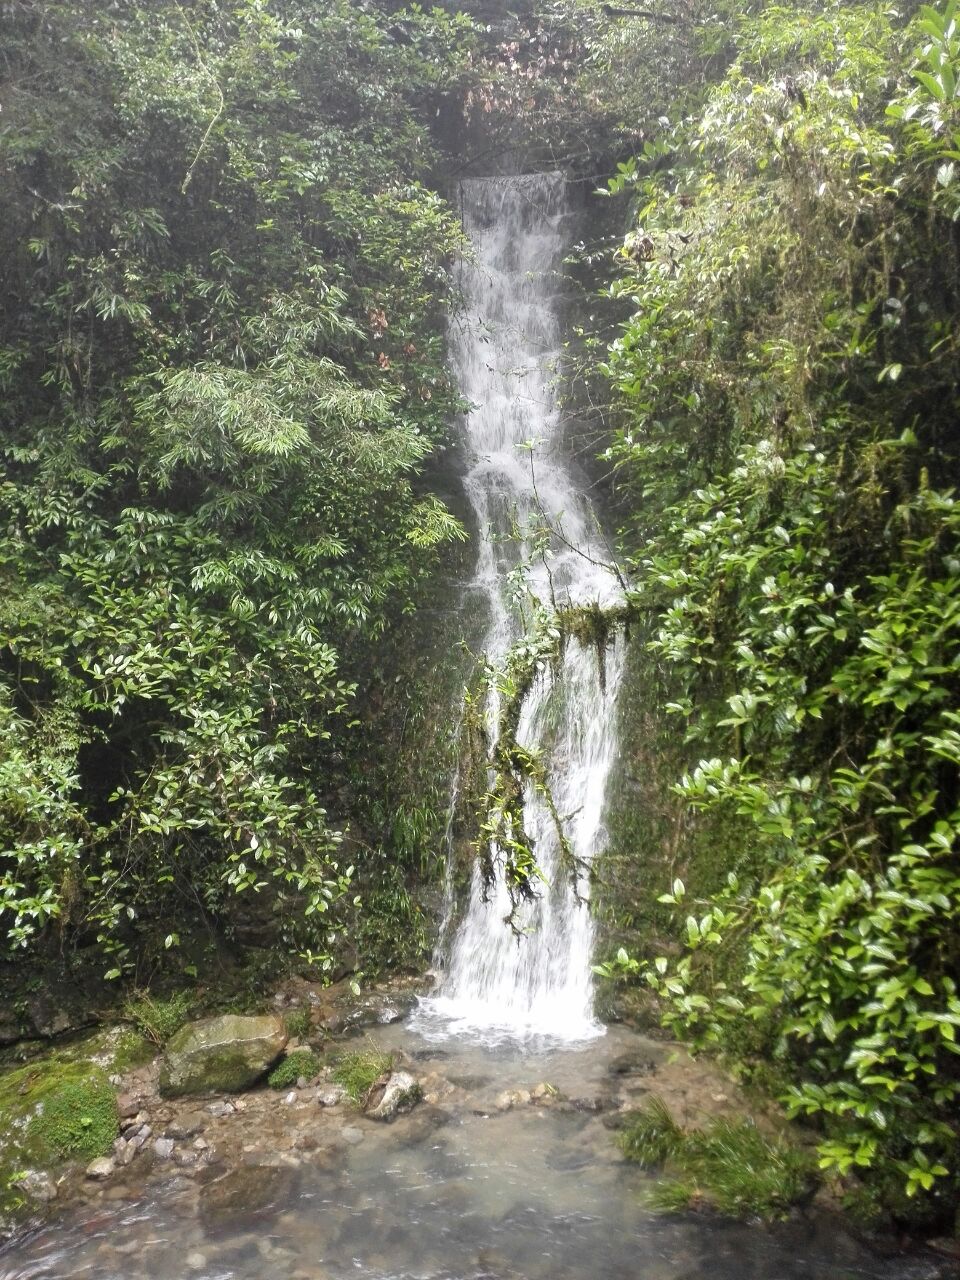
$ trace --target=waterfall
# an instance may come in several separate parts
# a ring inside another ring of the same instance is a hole
[[[569,605],[617,603],[620,590],[591,503],[566,462],[562,424],[554,387],[560,344],[560,270],[571,221],[563,177],[556,173],[471,180],[462,183],[463,222],[473,250],[461,263],[462,310],[452,321],[449,347],[462,394],[473,406],[465,418],[466,490],[481,535],[478,561],[470,589],[486,610],[485,652],[490,667],[498,669],[529,627],[533,598],[548,610]],[[616,641],[600,655],[594,643],[568,639],[557,663],[544,663],[523,699],[515,739],[536,753],[544,764],[553,811],[541,790],[528,781],[523,795],[524,825],[544,879],[507,924],[513,905],[502,876],[486,887],[479,866],[474,867],[470,901],[452,939],[437,995],[421,1002],[418,1024],[445,1034],[473,1033],[487,1040],[541,1036],[575,1041],[602,1032],[594,1017],[591,963],[593,928],[587,902],[589,861],[603,844],[604,791],[617,746],[613,716],[622,663],[622,641]],[[501,700],[494,683],[484,709],[489,736],[495,740]],[[566,852],[557,832],[557,815],[566,839]]]

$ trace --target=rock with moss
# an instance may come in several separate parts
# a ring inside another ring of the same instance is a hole
[[[103,1068],[89,1061],[54,1056],[0,1075],[0,1233],[9,1228],[22,1211],[37,1201],[54,1198],[49,1194],[34,1196],[31,1189],[37,1185],[48,1189],[55,1184],[41,1175],[71,1161],[88,1162],[109,1152],[118,1132],[118,1111],[114,1091]]]
[[[167,1044],[161,1066],[160,1089],[164,1097],[217,1092],[239,1092],[254,1085],[274,1064],[283,1052],[288,1037],[283,1021],[275,1015],[243,1016],[229,1014],[189,1023],[173,1036]]]

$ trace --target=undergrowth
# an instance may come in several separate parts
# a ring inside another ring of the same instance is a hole
[[[311,1050],[301,1049],[288,1054],[268,1076],[268,1084],[275,1089],[281,1089],[293,1086],[301,1076],[308,1080],[317,1075],[321,1067],[321,1059]]]
[[[711,1121],[705,1129],[685,1129],[676,1123],[661,1098],[653,1098],[633,1116],[620,1135],[620,1146],[627,1158],[645,1167],[663,1167],[668,1176],[653,1187],[650,1202],[663,1211],[680,1211],[703,1203],[723,1214],[743,1218],[756,1217],[767,1220],[784,1217],[792,1207],[809,1197],[816,1183],[813,1156],[781,1137],[766,1137],[751,1120],[735,1120],[723,1117]]]
[[[343,1086],[351,1100],[357,1105],[361,1105],[370,1089],[380,1076],[390,1071],[394,1062],[393,1055],[385,1052],[374,1045],[365,1049],[343,1054],[337,1061],[333,1074],[334,1080]]]

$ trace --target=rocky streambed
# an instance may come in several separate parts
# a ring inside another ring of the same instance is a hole
[[[32,1225],[0,1249],[0,1280],[97,1276],[99,1280],[166,1280],[188,1276],[220,1280],[275,1276],[290,1280],[340,1280],[345,1276],[429,1280],[559,1280],[596,1276],[637,1280],[860,1278],[911,1280],[943,1274],[941,1261],[881,1254],[846,1234],[834,1216],[809,1210],[774,1228],[753,1227],[706,1215],[656,1215],[644,1205],[653,1177],[623,1159],[614,1136],[625,1115],[655,1092],[682,1123],[701,1123],[705,1116],[742,1113],[746,1102],[714,1068],[620,1026],[580,1048],[542,1043],[488,1047],[415,1031],[398,1019],[405,1004],[389,993],[335,1014],[341,1051],[373,1048],[390,1064],[359,1107],[333,1078],[333,1050],[315,1073],[279,1090],[260,1085],[237,1092],[169,1097],[161,1093],[162,1061],[150,1061],[116,1076],[122,1131],[111,1154],[39,1181]],[[284,1050],[299,1051],[295,1037]]]

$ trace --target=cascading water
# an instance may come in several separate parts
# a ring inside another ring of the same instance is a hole
[[[498,670],[525,631],[524,609],[518,605],[518,581],[524,579],[528,626],[531,598],[545,607],[616,603],[619,587],[590,502],[565,464],[560,413],[553,389],[561,334],[555,301],[570,217],[563,177],[559,173],[467,180],[461,185],[464,225],[475,252],[462,265],[461,284],[465,306],[451,334],[451,353],[462,393],[473,406],[466,419],[467,470],[464,484],[480,530],[480,551],[472,588],[488,610],[485,649],[490,666]],[[553,812],[542,790],[527,782],[523,799],[523,825],[544,878],[536,898],[515,911],[502,875],[486,888],[479,866],[474,868],[470,902],[453,939],[437,996],[422,1002],[418,1023],[454,1033],[476,1033],[486,1040],[535,1036],[576,1041],[602,1032],[593,1015],[591,960],[593,936],[584,871],[603,840],[602,816],[606,784],[616,749],[613,713],[623,661],[619,642],[599,656],[595,645],[568,639],[556,669],[546,663],[523,700],[515,740],[543,761]],[[492,742],[498,731],[500,700],[494,683],[485,713]],[[560,817],[566,848],[558,835],[556,817]]]

